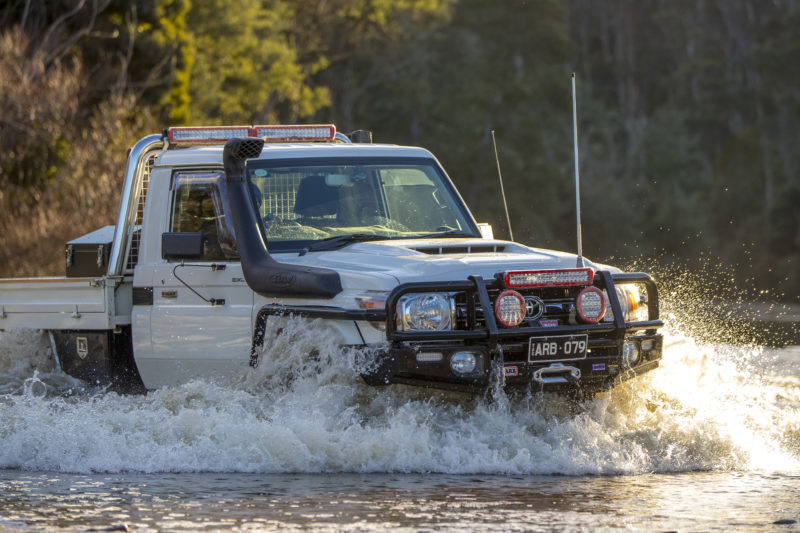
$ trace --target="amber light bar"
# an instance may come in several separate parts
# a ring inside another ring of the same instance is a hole
[[[232,138],[253,137],[263,138],[267,142],[316,142],[333,140],[336,134],[336,129],[333,124],[327,125],[275,125],[241,126],[182,127],[170,127],[166,131],[169,142],[175,144],[221,144]]]
[[[594,273],[592,269],[588,268],[579,268],[575,269],[538,270],[526,271],[508,271],[504,273],[504,280],[506,288],[564,287],[571,286],[586,286],[592,284]]]

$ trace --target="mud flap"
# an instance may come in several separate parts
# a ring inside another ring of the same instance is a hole
[[[129,328],[124,328],[116,333],[109,330],[64,330],[52,331],[55,354],[64,372],[93,386],[108,386],[117,392],[132,393],[144,393],[145,389],[138,372],[132,354],[132,348]]]

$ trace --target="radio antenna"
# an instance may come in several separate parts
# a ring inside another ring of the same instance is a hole
[[[498,173],[499,180],[506,218],[509,232],[510,240],[514,241],[513,235],[507,203],[506,198],[504,191],[503,183],[498,154],[494,130],[491,130],[492,137]]]
[[[574,137],[574,152],[575,184],[576,213],[577,235],[577,267],[584,267],[584,262],[582,252],[582,240],[581,217],[580,199],[579,176],[579,160],[577,122],[576,87],[576,79],[574,71],[571,78],[572,86],[573,129]]]

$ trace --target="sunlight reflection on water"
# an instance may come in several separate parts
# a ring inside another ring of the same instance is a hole
[[[700,473],[599,477],[529,476],[465,476],[442,474],[337,474],[333,475],[257,474],[137,474],[89,475],[0,471],[0,486],[2,490],[0,530],[27,526],[39,529],[62,528],[74,530],[101,529],[125,523],[131,530],[246,530],[251,529],[341,531],[421,531],[427,528],[472,531],[593,530],[696,531],[763,529],[780,519],[800,519],[800,477],[743,473]],[[796,523],[781,528],[781,532],[800,530]]]

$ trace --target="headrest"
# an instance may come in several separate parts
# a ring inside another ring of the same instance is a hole
[[[339,202],[338,195],[338,188],[326,185],[324,175],[311,175],[302,179],[297,190],[294,208],[294,212],[303,217],[318,217],[337,214]]]

